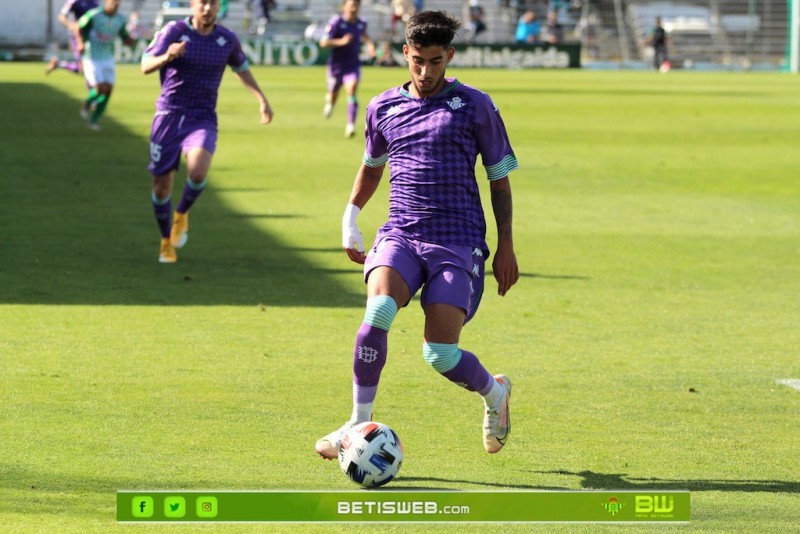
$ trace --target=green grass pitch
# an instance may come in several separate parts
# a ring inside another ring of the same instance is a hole
[[[501,110],[521,165],[511,176],[515,205],[515,241],[522,277],[506,298],[499,298],[490,275],[481,310],[465,330],[460,345],[477,353],[491,372],[504,372],[514,380],[513,431],[507,448],[493,457],[483,452],[480,434],[481,402],[434,373],[421,358],[422,313],[416,301],[400,313],[393,327],[375,418],[392,426],[405,442],[406,461],[392,489],[494,490],[537,489],[690,489],[693,497],[690,525],[502,525],[503,532],[788,532],[800,525],[800,392],[775,380],[799,378],[800,192],[797,151],[800,96],[796,75],[768,73],[729,73],[458,70],[447,73],[490,93]],[[274,124],[259,126],[256,102],[232,74],[226,74],[219,101],[220,137],[207,191],[192,211],[191,239],[174,266],[157,264],[158,236],[149,201],[148,134],[159,81],[130,65],[118,66],[118,82],[99,134],[88,130],[77,115],[84,82],[62,70],[45,77],[43,64],[0,64],[0,510],[0,532],[127,532],[138,528],[115,523],[115,492],[120,489],[355,490],[335,465],[315,457],[313,442],[349,417],[352,344],[366,300],[359,270],[340,250],[340,220],[364,146],[360,139],[345,140],[343,100],[329,121],[321,120],[325,72],[320,68],[254,68],[275,112]],[[353,525],[173,525],[172,531],[352,532]],[[370,96],[407,79],[405,70],[366,68],[360,90],[361,119]],[[358,220],[368,241],[386,215],[387,182]],[[484,532],[487,525],[361,526],[366,531]],[[490,216],[490,248],[496,240]]]

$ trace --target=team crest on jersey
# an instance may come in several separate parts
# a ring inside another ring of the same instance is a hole
[[[461,108],[465,106],[466,102],[465,104],[460,97],[456,96],[451,100],[447,101],[446,102],[451,109],[456,110]]]
[[[227,44],[227,40],[222,36],[221,36],[216,40],[217,44],[221,47],[223,47]]]
[[[191,42],[191,40],[190,36],[186,35],[182,35],[179,40],[182,42]]]

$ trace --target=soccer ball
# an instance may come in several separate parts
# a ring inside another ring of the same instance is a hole
[[[349,430],[342,440],[339,452],[339,464],[343,472],[353,481],[367,488],[379,487],[391,481],[397,474],[403,462],[403,446],[397,434],[388,426],[378,422],[371,421],[358,424]]]

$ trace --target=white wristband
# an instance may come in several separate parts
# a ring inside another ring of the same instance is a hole
[[[348,203],[345,210],[343,218],[343,226],[356,227],[356,220],[361,210],[358,206]]]
[[[342,222],[342,246],[346,249],[350,249],[364,253],[364,249],[363,238],[356,224],[356,219],[361,209],[352,204],[348,204],[345,211]]]

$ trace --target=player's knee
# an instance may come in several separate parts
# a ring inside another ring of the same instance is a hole
[[[368,298],[365,314],[364,322],[372,326],[388,331],[398,310],[395,300],[390,295],[376,295]]]
[[[456,343],[452,344],[423,342],[423,356],[427,363],[433,367],[437,372],[442,373],[450,371],[457,365],[461,358],[461,352]]]
[[[193,191],[202,191],[205,187],[207,183],[205,176],[198,173],[194,176],[190,172],[186,179],[186,183]]]
[[[171,188],[167,182],[156,180],[154,180],[152,191],[152,195],[153,201],[159,204],[163,204],[171,199]]]
[[[171,201],[171,196],[169,192],[165,190],[153,190],[151,193],[151,200],[154,205],[161,206],[165,205]]]
[[[191,168],[187,169],[186,182],[188,185],[194,189],[201,189],[206,186],[207,168],[203,165],[192,165]]]

